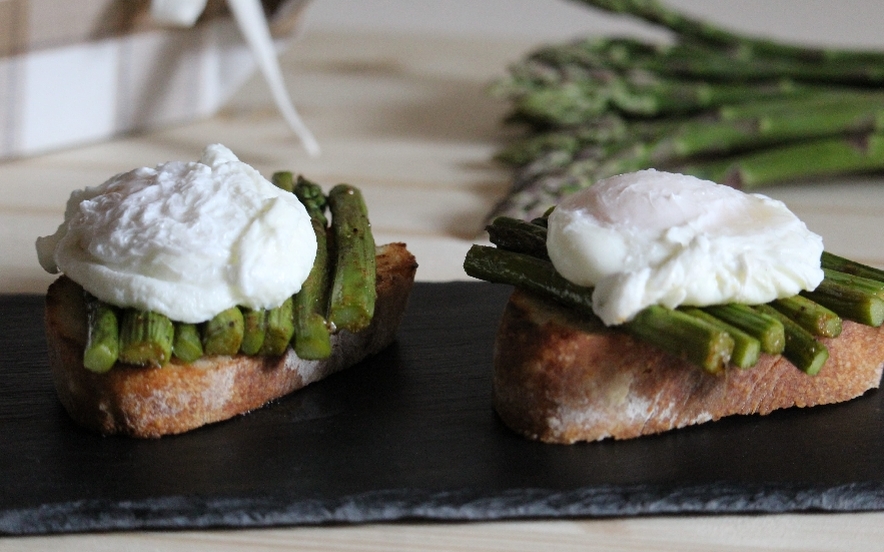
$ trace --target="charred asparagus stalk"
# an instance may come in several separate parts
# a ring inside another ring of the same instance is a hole
[[[881,282],[884,282],[884,270],[865,265],[828,252],[823,252],[821,259],[821,265],[826,269]]]
[[[740,368],[746,369],[756,365],[760,357],[761,351],[761,345],[760,341],[748,333],[699,308],[691,307],[683,309],[687,314],[703,320],[727,333],[732,338],[734,343],[732,352],[729,360],[731,363]]]
[[[812,335],[820,337],[837,337],[842,332],[842,322],[839,316],[830,310],[801,295],[775,300],[769,304]]]
[[[376,274],[375,245],[368,216],[367,208],[361,193],[357,188],[344,184],[339,184],[329,192],[328,201],[332,219],[332,226],[336,256],[334,276],[332,282],[328,319],[335,328],[356,332],[367,326],[373,315],[376,298]]]
[[[267,311],[263,309],[252,309],[243,307],[241,310],[243,318],[243,337],[240,346],[240,350],[243,354],[250,355],[255,355],[260,352],[264,343],[267,327]]]
[[[794,366],[810,375],[816,375],[822,367],[828,358],[828,350],[823,343],[815,339],[813,335],[786,315],[769,305],[765,304],[754,307],[760,312],[778,319],[784,325],[786,341],[783,354]]]
[[[202,336],[204,351],[206,355],[234,355],[238,353],[243,339],[244,329],[244,321],[242,311],[237,307],[231,307],[216,315],[211,319],[203,324],[202,331]]]
[[[284,353],[294,335],[293,298],[288,298],[279,306],[271,309],[267,311],[265,338],[260,351],[261,355],[272,356],[278,356]]]
[[[731,303],[731,304],[708,306],[702,309],[715,317],[736,327],[754,337],[759,341],[762,351],[769,354],[780,354],[785,348],[785,331],[782,324],[776,318],[760,313],[746,305]]]
[[[557,273],[550,262],[528,255],[475,244],[467,253],[464,263],[464,269],[468,275],[487,281],[512,285],[537,294],[589,316],[594,316],[592,310],[592,289],[572,284]],[[628,332],[663,349],[686,358],[710,372],[720,372],[730,359],[734,344],[733,339],[726,332],[707,322],[679,311],[653,306],[644,310],[623,326]]]
[[[841,317],[867,325],[876,327],[884,323],[884,282],[833,270],[828,268],[824,268],[825,277],[823,281],[815,290],[801,293],[806,297],[817,303],[834,311]]]
[[[303,177],[299,177],[294,192],[307,209],[310,216],[317,242],[317,253],[311,272],[294,299],[294,348],[298,356],[305,359],[316,359],[327,358],[331,352],[330,334],[327,321],[328,293],[330,274],[328,246],[328,221],[325,215],[327,200],[319,186]]]

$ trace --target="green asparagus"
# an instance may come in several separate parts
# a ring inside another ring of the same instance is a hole
[[[735,345],[732,335],[718,325],[680,311],[654,305],[641,310],[634,318],[623,325],[628,332],[662,349],[691,361],[711,373],[719,373],[725,368],[732,357]]]
[[[884,134],[871,133],[863,136],[845,136],[791,144],[747,154],[735,159],[725,159],[708,162],[702,162],[676,167],[678,171],[745,189],[755,188],[759,186],[804,178],[812,178],[884,170]]]
[[[641,146],[642,164],[667,163],[700,155],[725,154],[779,144],[787,141],[884,131],[884,97],[876,94],[873,101],[870,96],[863,101],[856,98],[833,97],[796,99],[783,106],[781,100],[747,104],[731,105],[693,117],[679,120],[628,120],[611,113],[576,126],[556,127],[548,131],[540,131],[510,144],[496,154],[498,159],[514,166],[523,166],[549,152],[563,152],[573,159],[585,153],[587,148],[631,143]]]
[[[884,52],[801,47],[736,33],[683,14],[653,0],[579,0],[588,6],[636,17],[674,32],[673,41],[664,44],[630,38],[592,38],[541,47],[510,67],[509,75],[492,86],[492,93],[512,105],[507,121],[524,125],[524,137],[503,148],[496,157],[513,166],[512,187],[490,214],[489,220],[500,215],[531,220],[566,196],[610,175],[647,168],[681,172],[748,189],[782,182],[884,171]]]
[[[174,322],[174,337],[172,351],[173,356],[186,363],[192,362],[203,356],[203,347],[198,325],[190,323]]]
[[[824,281],[818,288],[813,291],[802,292],[803,296],[837,313],[840,317],[867,325],[876,327],[884,323],[884,300],[874,294],[837,283]]]
[[[541,258],[548,258],[546,243],[547,232],[545,228],[536,224],[502,216],[494,219],[486,228],[491,242],[502,249],[529,254]]]
[[[824,251],[821,257],[821,264],[823,268],[876,281],[884,282],[884,270],[876,268]]]
[[[317,243],[317,253],[310,274],[294,298],[294,348],[297,355],[304,359],[318,359],[327,358],[331,353],[331,339],[327,321],[328,295],[330,272],[328,246],[328,223],[325,212],[327,201],[318,185],[300,176],[294,192],[305,206],[310,216]]]
[[[840,317],[830,310],[801,295],[775,300],[769,304],[775,309],[779,311],[813,335],[820,337],[837,337],[842,332],[842,322]]]
[[[243,337],[240,346],[240,351],[246,355],[256,355],[261,351],[265,338],[267,326],[267,311],[264,309],[254,309],[243,307],[241,309],[243,320]]]
[[[792,56],[752,55],[745,56],[733,50],[704,45],[688,40],[679,40],[671,44],[651,44],[628,38],[593,38],[544,47],[529,55],[525,62],[512,70],[517,83],[534,82],[547,84],[575,78],[583,79],[592,71],[605,70],[631,71],[639,70],[673,78],[718,81],[754,81],[786,78],[809,83],[831,85],[850,85],[858,88],[881,83],[884,72],[880,67],[884,55],[876,52],[864,60],[858,58],[825,61]],[[837,53],[845,57],[859,54],[842,50]]]
[[[376,298],[376,251],[366,206],[361,193],[357,188],[344,184],[339,184],[329,192],[328,199],[332,221],[336,259],[329,302],[328,317],[334,328],[355,332],[367,327],[373,316]]]
[[[513,285],[554,301],[588,317],[593,317],[591,293],[592,289],[573,284],[558,274],[550,262],[533,256],[480,245],[473,245],[467,254],[463,265],[467,275],[491,282]],[[719,372],[730,359],[734,344],[733,340],[727,333],[704,321],[679,311],[657,306],[653,306],[644,310],[624,326],[627,331],[657,346],[686,358],[711,372]]]
[[[682,309],[685,313],[703,320],[725,332],[733,339],[733,348],[730,358],[730,362],[736,366],[743,369],[749,368],[755,366],[759,359],[761,354],[761,345],[760,341],[748,333],[699,308],[692,307]]]
[[[288,346],[294,334],[293,305],[293,300],[290,296],[278,307],[273,308],[267,311],[265,338],[261,348],[261,354],[267,356],[278,356],[283,354]]]
[[[812,291],[806,291],[801,294],[819,304],[830,309],[842,317],[867,325],[876,327],[884,323],[884,282],[833,270],[824,267],[825,277],[819,286]]]
[[[120,323],[120,340],[119,360],[124,363],[136,365],[160,367],[168,363],[171,357],[174,335],[174,326],[171,320],[164,315],[155,312],[138,310],[133,308],[125,308],[122,313]]]
[[[244,329],[244,321],[242,311],[237,307],[231,307],[221,312],[208,321],[202,324],[202,338],[205,355],[234,355],[238,353],[243,339]]]
[[[575,285],[558,274],[550,262],[526,254],[513,252],[487,246],[474,245],[468,250],[464,263],[465,272],[470,276],[495,283],[509,284],[549,298],[587,316],[593,316],[591,295],[593,289]]]
[[[119,353],[119,326],[118,313],[116,308],[86,293],[86,307],[88,332],[86,344],[84,350],[83,362],[85,367],[93,372],[104,373],[111,369],[118,359]]]
[[[765,315],[746,305],[734,303],[720,305],[712,305],[702,309],[717,318],[734,326],[755,337],[760,343],[762,351],[769,354],[780,354],[785,348],[785,331],[778,319]]]
[[[828,359],[828,348],[810,333],[786,315],[769,305],[765,304],[754,307],[760,312],[778,319],[784,325],[786,341],[783,356],[795,366],[809,375],[816,375]]]
[[[290,192],[294,192],[295,183],[294,178],[292,173],[288,171],[279,171],[272,174],[271,181],[274,185],[283,190]]]
[[[784,44],[770,40],[745,36],[728,30],[714,24],[690,17],[666,6],[657,0],[575,0],[599,9],[633,16],[652,24],[667,28],[695,43],[708,45],[746,57],[759,54],[799,59],[816,62],[832,60],[838,63],[882,63],[884,56],[876,52],[801,47]]]

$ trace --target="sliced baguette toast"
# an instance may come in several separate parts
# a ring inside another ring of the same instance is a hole
[[[847,401],[879,386],[884,362],[884,328],[868,327],[845,320],[841,336],[824,341],[831,355],[817,376],[807,376],[779,355],[765,355],[754,368],[743,370],[730,366],[721,374],[711,374],[620,331],[605,327],[599,320],[578,319],[566,309],[517,289],[506,304],[496,339],[494,355],[493,392],[494,406],[504,423],[517,432],[540,441],[565,444],[609,438],[626,439],[715,420],[734,414],[767,414],[779,408],[812,406]]]
[[[77,285],[63,276],[50,285],[46,300],[45,319],[50,363],[54,384],[61,403],[78,424],[105,434],[121,434],[143,438],[154,438],[183,432],[247,412],[355,364],[387,347],[394,339],[413,284],[417,263],[404,244],[395,243],[377,247],[377,298],[374,316],[369,328],[354,334],[342,330],[332,336],[332,356],[322,361],[308,361],[298,358],[290,347],[281,357],[217,356],[204,357],[191,364],[172,363],[162,368],[139,367],[117,364],[108,373],[98,374],[83,368],[83,350],[86,338],[85,307]]]

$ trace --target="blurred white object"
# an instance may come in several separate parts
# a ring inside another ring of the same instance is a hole
[[[303,122],[294,107],[285,86],[268,25],[259,0],[226,0],[247,43],[250,47],[260,70],[264,76],[277,106],[286,121],[298,137],[309,154],[315,156],[320,153],[320,148],[312,134]]]
[[[150,4],[112,0],[68,0],[64,2],[23,0],[9,4],[0,19],[0,159],[31,155],[108,139],[121,134],[202,119],[215,114],[260,67],[224,0],[168,0],[182,9],[176,16],[179,25],[193,16],[196,7],[204,8],[203,16],[190,28],[161,25],[153,18]],[[273,52],[281,50],[294,35],[305,0],[275,0],[271,19],[263,22],[273,30]],[[201,4],[187,11],[182,4]]]
[[[207,0],[152,0],[151,7],[151,15],[154,20],[159,23],[189,27],[194,25],[199,17],[205,9],[207,4]]]
[[[319,145],[296,111],[285,86],[268,24],[260,0],[227,0],[228,5],[243,36],[250,48],[255,60],[267,83],[277,107],[292,130],[298,136],[307,152],[314,156],[320,153]],[[157,22],[185,26],[192,26],[206,7],[207,0],[152,0],[151,14]]]

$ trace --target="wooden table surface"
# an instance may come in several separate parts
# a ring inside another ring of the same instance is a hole
[[[489,160],[503,133],[499,124],[506,108],[487,96],[486,84],[533,44],[525,40],[430,36],[404,33],[366,34],[323,31],[306,32],[281,59],[297,106],[323,146],[322,157],[306,157],[276,114],[261,80],[253,78],[223,111],[211,119],[32,158],[0,163],[0,293],[42,293],[52,278],[38,267],[33,239],[52,232],[61,219],[65,202],[72,189],[98,184],[118,172],[171,159],[196,159],[206,143],[221,142],[266,174],[278,169],[292,169],[326,185],[348,181],[364,189],[378,241],[405,241],[419,260],[418,281],[466,280],[460,265],[470,243],[482,240],[483,216],[506,189],[508,174]],[[228,531],[146,532],[0,539],[0,550],[181,551],[266,550],[681,550],[884,550],[884,513],[751,516],[665,517],[466,523],[414,523]],[[785,201],[811,228],[823,236],[828,250],[884,267],[880,213],[884,211],[884,178],[862,178],[766,189],[767,194]]]

